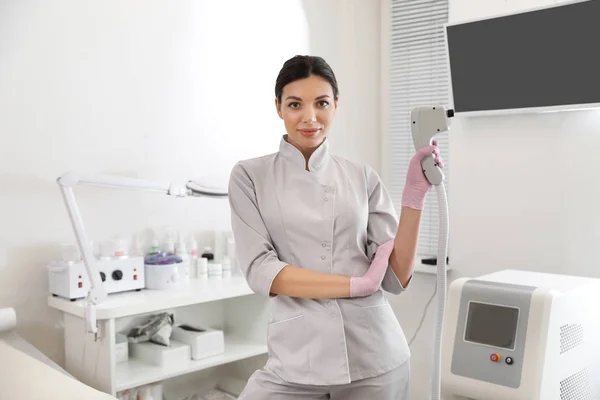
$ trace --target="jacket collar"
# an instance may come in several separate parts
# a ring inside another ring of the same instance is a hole
[[[301,151],[287,141],[287,134],[282,136],[280,143],[279,153],[295,165],[304,170],[306,169],[306,163],[305,158]],[[330,157],[329,150],[329,141],[326,137],[322,144],[313,152],[309,159],[308,166],[309,171],[313,172],[317,171],[325,166]]]

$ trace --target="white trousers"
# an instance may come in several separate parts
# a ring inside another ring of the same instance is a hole
[[[244,390],[237,400],[359,400],[375,399],[380,400],[409,400],[410,359],[401,366],[380,376],[359,380],[345,385],[317,386],[303,385],[286,382],[269,370],[258,370],[250,378]]]

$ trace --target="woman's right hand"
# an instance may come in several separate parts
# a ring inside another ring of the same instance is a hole
[[[391,239],[378,247],[376,254],[367,272],[362,277],[350,277],[350,297],[364,297],[372,294],[379,290],[389,264],[389,259],[394,248],[394,239]]]
[[[402,196],[402,206],[418,210],[423,210],[426,194],[432,186],[425,176],[420,162],[428,155],[433,154],[437,165],[443,169],[444,163],[440,156],[437,141],[433,140],[432,145],[419,149],[411,159],[407,173],[405,185]]]

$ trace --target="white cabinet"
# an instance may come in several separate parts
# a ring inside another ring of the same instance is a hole
[[[238,373],[237,379],[247,379],[254,369],[264,364],[267,352],[266,333],[269,311],[269,299],[253,293],[242,276],[194,279],[182,290],[151,290],[145,289],[140,292],[117,293],[109,295],[107,301],[97,306],[98,338],[86,332],[83,300],[73,301],[49,296],[48,305],[63,312],[64,325],[65,369],[81,381],[99,390],[114,395],[122,390],[161,381],[168,385],[167,380],[204,370],[210,378],[203,377],[203,383],[215,383],[225,375]],[[166,311],[174,314],[175,324],[187,324],[223,330],[225,338],[225,350],[222,354],[198,360],[190,359],[176,365],[160,367],[130,357],[126,362],[116,362],[116,333],[126,333],[150,315]],[[263,356],[248,367],[244,364],[236,368],[233,364],[256,356]],[[211,375],[208,370],[227,365],[228,369],[221,369]],[[188,381],[201,381],[190,375]]]

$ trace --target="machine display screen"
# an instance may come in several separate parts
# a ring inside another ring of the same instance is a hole
[[[465,332],[465,340],[481,344],[509,349],[514,349],[517,326],[519,310],[517,308],[487,304],[475,302],[469,302],[468,313]]]

